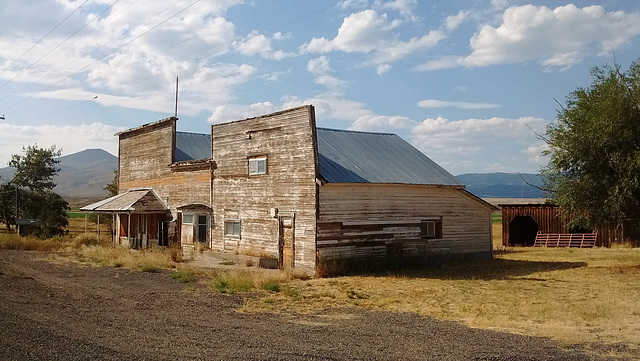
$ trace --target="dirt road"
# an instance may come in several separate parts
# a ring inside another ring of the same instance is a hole
[[[335,309],[312,315],[243,314],[236,311],[244,296],[221,295],[211,290],[187,291],[184,285],[170,278],[167,272],[155,273],[134,272],[122,269],[85,267],[53,263],[43,259],[47,255],[30,252],[0,250],[0,359],[5,360],[577,360],[589,360],[588,356],[577,351],[563,350],[550,340],[468,328],[452,322],[444,322],[407,313],[380,312],[354,309]]]

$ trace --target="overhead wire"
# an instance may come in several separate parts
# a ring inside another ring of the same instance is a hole
[[[24,69],[19,73],[9,80],[0,86],[0,90],[5,86],[10,83],[32,67],[37,64],[46,57],[63,44],[72,37],[78,33],[87,26],[91,23],[97,19],[104,13],[121,0],[115,0],[115,1],[92,19],[84,24],[83,26],[67,37],[67,38],[50,50],[36,61]]]
[[[196,1],[168,18],[139,35],[117,48],[109,52],[105,55],[73,73],[41,90],[11,105],[4,109],[9,109],[21,103],[38,95],[60,83],[81,72],[90,66],[100,61],[110,55],[130,44],[134,41],[145,35],[171,19],[185,11],[201,0]],[[269,32],[275,31],[324,11],[334,6],[332,3],[331,5],[324,7],[267,30]],[[226,51],[240,44],[247,42],[251,39],[248,38],[231,45],[187,62],[186,64],[190,64],[195,63],[207,58]],[[167,70],[159,72],[154,75],[133,83],[131,83],[120,88],[117,90],[122,90],[157,77],[170,71],[174,71],[185,65],[184,64]],[[172,45],[152,55],[158,55],[195,38],[212,29],[207,29],[189,38]],[[60,109],[46,115],[42,116],[43,117],[74,107],[75,105]],[[231,19],[233,20],[257,10],[257,8],[255,8]],[[258,8],[277,1],[273,0],[260,5]],[[140,62],[140,60],[133,63],[128,64],[124,66],[125,68]],[[151,18],[140,24],[141,25],[149,21]],[[168,8],[178,3],[183,0],[180,0]],[[89,54],[96,50],[95,49],[88,53]],[[160,12],[161,13],[169,8]]]
[[[115,49],[107,53],[103,56],[99,58],[87,65],[73,73],[65,77],[41,90],[28,96],[13,104],[3,109],[5,110],[13,108],[13,107],[22,103],[27,100],[32,98],[55,86],[77,74],[103,59],[128,45],[134,41],[152,31],[161,25],[165,23],[171,19],[185,11],[200,1],[201,0],[197,0],[183,9],[144,32],[133,38],[127,42]]]
[[[46,34],[21,55],[0,72],[0,76],[2,74],[28,53],[47,37],[60,26],[76,12],[89,1],[85,0],[85,1],[60,22]]]
[[[269,32],[275,31],[304,19],[317,14],[326,10],[334,6],[334,3],[328,6],[312,12],[298,18],[292,20],[288,22],[267,30]],[[224,48],[187,62],[187,64],[191,64],[202,60],[220,53],[227,51],[237,45],[245,43],[251,39],[248,38],[231,45]],[[174,71],[183,66],[184,65],[180,65],[171,69],[157,73],[152,76],[130,84],[120,88],[120,90],[130,87],[157,77],[158,76],[166,73],[169,71],[174,70]]]

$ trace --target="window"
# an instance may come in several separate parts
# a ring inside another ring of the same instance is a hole
[[[225,220],[224,225],[224,235],[227,236],[240,236],[240,224],[239,220]]]
[[[267,158],[266,156],[263,156],[259,157],[249,158],[249,175],[255,175],[266,174],[267,172]]]
[[[189,214],[183,213],[182,222],[184,224],[193,224],[193,214]]]
[[[428,239],[442,238],[442,221],[440,218],[435,220],[425,220],[421,221],[420,227],[421,233],[422,238],[430,238]]]
[[[202,243],[205,243],[207,240],[207,216],[205,215],[198,215],[197,219],[198,219],[197,240]]]

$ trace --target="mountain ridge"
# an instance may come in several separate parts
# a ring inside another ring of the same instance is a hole
[[[61,162],[58,163],[59,173],[53,178],[56,185],[54,191],[66,198],[72,197],[79,198],[102,198],[108,195],[103,188],[113,180],[113,173],[118,167],[118,158],[102,149],[96,149],[89,149],[56,158]],[[537,187],[543,187],[544,179],[540,174],[495,172],[491,173],[467,173],[456,176],[466,187],[468,191],[481,198],[544,198],[544,192]],[[12,167],[0,168],[0,177],[5,181],[9,180],[16,171]]]
[[[117,169],[118,159],[117,157],[100,148],[88,149],[75,153],[55,158],[60,162],[56,165],[60,170],[53,180],[56,185],[53,191],[64,197],[87,197],[91,198],[100,197],[105,197],[109,194],[103,188],[113,180],[113,172]],[[4,182],[12,178],[15,173],[15,169],[10,167],[0,168],[0,176]]]

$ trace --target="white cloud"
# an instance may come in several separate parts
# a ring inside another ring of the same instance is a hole
[[[423,100],[417,103],[419,107],[428,108],[438,108],[451,107],[465,109],[488,109],[501,107],[497,104],[485,103],[476,103],[456,101],[447,101],[431,99]]]
[[[314,59],[312,59],[308,62],[307,69],[310,73],[314,75],[314,82],[321,85],[325,86],[331,91],[336,92],[340,92],[342,88],[345,84],[345,82],[339,79],[328,74],[331,70],[327,56],[322,56]]]
[[[354,130],[362,131],[385,132],[392,132],[404,129],[410,129],[416,126],[418,123],[406,117],[401,116],[368,115],[360,117],[353,122],[349,129]]]
[[[282,33],[277,33],[271,38],[254,31],[241,41],[238,42],[236,46],[239,52],[245,55],[259,55],[268,59],[281,60],[285,58],[294,56],[296,54],[288,53],[278,50],[279,51],[274,51],[271,44],[273,40],[279,40],[283,39]]]
[[[507,8],[502,17],[502,22],[499,26],[483,25],[470,41],[472,52],[461,63],[467,66],[483,66],[507,63],[515,63],[535,61],[546,67],[565,68],[574,65],[592,52],[591,46],[596,46],[598,54],[604,54],[628,44],[632,38],[640,34],[640,13],[606,12],[602,6],[589,6],[582,9],[571,4],[553,9],[542,6],[527,5]]]
[[[397,11],[404,17],[412,21],[418,21],[419,17],[414,14],[414,9],[418,4],[417,0],[396,0],[386,3],[382,4],[382,9],[388,9]]]
[[[125,129],[100,123],[61,126],[55,125],[48,125],[34,126],[13,124],[2,122],[0,126],[0,167],[6,166],[12,154],[21,154],[23,146],[34,145],[45,148],[55,145],[57,149],[61,149],[63,155],[75,153],[89,148],[101,148],[113,154],[117,154],[117,138],[114,134]]]
[[[348,53],[355,53],[371,54],[370,61],[376,68],[380,75],[390,69],[391,63],[419,51],[433,47],[441,41],[445,36],[441,31],[432,30],[423,36],[413,38],[407,41],[401,41],[395,30],[402,22],[397,20],[389,20],[387,14],[380,14],[374,10],[370,9],[352,14],[344,19],[343,23],[338,30],[337,36],[331,40],[324,38],[314,38],[300,48],[303,53],[325,53],[333,51],[340,51]]]
[[[235,104],[229,105],[223,105],[217,106],[207,120],[210,123],[217,124],[232,121],[239,120],[267,114],[277,111],[276,107],[270,102],[263,102],[261,103],[256,103],[248,105]]]
[[[445,20],[445,27],[447,31],[451,31],[455,30],[458,26],[468,18],[469,18],[470,12],[465,10],[461,10],[457,13],[459,14],[448,16]]]
[[[533,158],[532,153],[541,142],[529,128],[538,129],[543,129],[547,123],[544,119],[532,117],[524,117],[513,119],[496,117],[485,119],[468,119],[452,121],[442,117],[426,119],[411,130],[413,144],[434,160],[444,165],[449,170],[455,174],[460,169],[473,169],[480,172],[495,170],[489,166],[497,159],[508,157],[513,157],[513,164],[503,162],[504,170],[512,171],[522,169],[528,169],[541,166],[542,158]],[[475,167],[462,166],[462,162],[472,160],[476,162]]]

